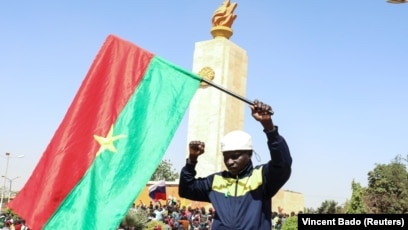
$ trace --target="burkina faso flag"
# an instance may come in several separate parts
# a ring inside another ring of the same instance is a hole
[[[133,202],[145,186],[160,162],[201,81],[200,77],[188,71],[184,70],[153,54],[129,42],[112,35],[109,35],[98,53],[67,112],[29,179],[23,188],[8,206],[24,219],[33,230],[44,229],[116,229]]]

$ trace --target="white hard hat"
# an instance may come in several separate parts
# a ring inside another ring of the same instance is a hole
[[[221,140],[221,151],[224,152],[228,151],[245,150],[251,150],[253,149],[252,144],[252,139],[250,135],[245,132],[238,130],[229,133],[224,136]]]

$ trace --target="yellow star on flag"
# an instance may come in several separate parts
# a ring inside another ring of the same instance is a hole
[[[116,136],[113,136],[113,125],[112,125],[106,137],[95,135],[94,136],[95,140],[100,144],[100,148],[97,153],[96,155],[98,155],[105,150],[108,150],[114,153],[118,152],[114,145],[114,142],[119,139],[124,138],[126,138],[126,135],[121,134]]]

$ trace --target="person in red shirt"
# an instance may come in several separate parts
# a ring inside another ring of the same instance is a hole
[[[17,230],[21,230],[22,228],[21,220],[16,220],[16,222],[14,226],[14,229]]]

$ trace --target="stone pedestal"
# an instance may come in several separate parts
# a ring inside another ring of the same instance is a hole
[[[247,104],[211,86],[200,87],[194,97],[190,105],[188,123],[188,130],[187,143],[193,140],[199,140],[206,143],[205,153],[198,158],[197,171],[197,176],[202,177],[221,170],[225,169],[219,141],[227,133],[233,130],[243,130],[244,124],[244,113],[248,106]],[[246,92],[247,70],[248,58],[245,50],[244,50],[226,38],[219,38],[196,43],[193,62],[193,72],[198,73],[205,67],[211,68],[215,73],[215,77],[212,81],[237,94],[245,96]]]

